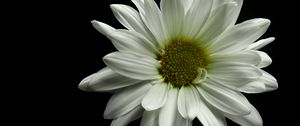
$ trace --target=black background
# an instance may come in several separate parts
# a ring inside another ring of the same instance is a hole
[[[13,104],[7,106],[12,107],[7,116],[20,121],[10,121],[10,123],[25,123],[41,125],[51,124],[56,125],[64,124],[71,125],[102,126],[109,126],[111,121],[103,119],[103,113],[107,102],[112,94],[108,93],[94,93],[81,91],[76,87],[83,78],[105,67],[101,57],[116,50],[108,39],[96,31],[92,26],[90,21],[95,19],[108,24],[116,28],[124,28],[114,17],[109,6],[111,4],[126,4],[134,7],[130,0],[98,0],[96,1],[89,1],[39,2],[25,3],[32,6],[23,6],[18,13],[21,13],[19,17],[12,16],[10,19],[15,19],[12,32],[19,31],[22,35],[11,37],[12,40],[24,40],[18,41],[17,54],[14,54],[17,60],[12,63],[15,66],[16,70],[12,72],[9,81],[14,82],[21,81],[16,88],[13,86],[5,89],[14,89],[12,93],[6,93],[8,102]],[[290,38],[292,35],[288,33],[287,27],[291,28],[286,21],[291,21],[295,15],[290,16],[286,8],[290,8],[280,1],[254,0],[244,0],[244,4],[238,22],[254,18],[267,18],[271,20],[271,26],[262,38],[271,37],[276,37],[275,41],[264,48],[262,50],[268,53],[273,60],[273,64],[264,69],[277,78],[280,87],[275,91],[259,94],[245,94],[249,100],[257,109],[261,114],[265,126],[286,125],[291,125],[295,117],[292,113],[296,113],[296,107],[297,96],[295,90],[297,85],[286,77],[289,72],[283,72],[284,68],[292,68],[288,65],[282,65],[291,60],[286,59],[291,55],[285,55],[284,46],[293,42]],[[129,125],[139,125],[140,119]],[[228,126],[237,125],[228,120]],[[201,125],[198,121],[194,121],[194,125]],[[19,72],[21,72],[21,77],[15,78],[15,76],[20,76]]]

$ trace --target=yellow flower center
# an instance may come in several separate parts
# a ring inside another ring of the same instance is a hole
[[[169,41],[167,45],[165,47],[162,55],[160,59],[161,61],[161,66],[159,69],[160,73],[166,82],[171,84],[176,87],[186,86],[184,85],[192,84],[195,79],[201,77],[203,73],[198,69],[205,69],[209,62],[209,57],[208,59],[207,51],[203,48],[200,45],[198,41],[191,40],[187,39],[177,38]]]

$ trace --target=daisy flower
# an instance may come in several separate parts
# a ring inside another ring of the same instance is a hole
[[[278,89],[277,81],[273,76],[261,69],[271,64],[272,60],[266,53],[257,50],[273,41],[274,37],[258,40],[266,31],[270,24],[270,20],[261,18],[253,19],[236,24],[243,0],[160,0],[160,7],[152,0],[132,0],[138,10],[126,5],[114,4],[110,6],[116,19],[128,29],[116,29],[104,23],[95,20],[91,23],[98,31],[110,39],[118,51],[110,53],[103,57],[103,62],[108,66],[80,81],[79,88],[85,91],[103,91],[114,92],[106,107],[104,114],[104,119],[113,119],[112,126],[123,126],[128,124],[132,121],[142,117],[141,126],[183,126],[192,125],[192,121],[196,118],[205,126],[225,126],[227,118],[241,125],[263,125],[262,120],[257,110],[253,107],[242,93],[259,93]]]

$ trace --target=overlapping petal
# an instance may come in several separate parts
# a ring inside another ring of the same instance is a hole
[[[236,11],[237,7],[237,3],[235,2],[227,2],[212,10],[210,17],[209,17],[204,25],[204,26],[198,34],[197,37],[200,41],[205,43],[205,45],[209,43],[210,43],[210,41],[216,38],[228,28],[233,19],[234,13],[232,12]]]
[[[245,101],[245,97],[242,96],[242,94],[238,93],[237,92],[225,87],[221,85],[219,85],[209,81],[206,81],[206,83],[201,84],[201,86],[197,88],[202,96],[203,96],[206,101],[216,108],[221,111],[229,114],[234,115],[240,116],[249,114],[251,110],[250,109],[248,106],[248,103],[242,101]]]
[[[184,20],[184,5],[182,0],[161,0],[160,5],[162,16],[163,21],[164,25],[166,28],[167,33],[169,37],[175,37],[181,34],[182,25]]]
[[[106,65],[115,72],[127,77],[142,80],[148,80],[155,79],[159,78],[158,70],[157,69],[159,65],[159,63],[155,60],[151,58],[148,58],[136,56],[129,53],[121,52],[123,53],[117,52],[113,52],[103,57],[103,60]]]
[[[151,87],[151,85],[149,84],[139,84],[139,85],[126,88],[114,94],[109,101],[106,107],[104,114],[104,118],[109,119],[116,119],[122,116],[139,106],[145,94]]]
[[[199,111],[199,101],[200,97],[198,92],[196,88],[193,86],[182,86],[180,90],[178,96],[178,110],[180,114],[181,114],[183,118],[187,119],[192,120],[195,118]]]
[[[225,113],[224,115],[231,120],[243,126],[262,126],[263,124],[262,118],[261,117],[259,113],[255,108],[254,106],[249,103],[249,101],[245,100],[247,101],[244,101],[248,103],[248,106],[251,110],[250,114],[243,116],[236,116],[228,114]]]
[[[233,26],[236,22],[237,19],[239,15],[243,4],[243,0],[213,0],[213,4],[212,8],[214,9],[221,5],[225,3],[232,2],[236,3],[237,5],[237,9],[232,13],[234,13],[232,18],[233,18],[232,22],[230,23],[229,27]]]
[[[259,19],[254,19],[246,21],[236,25],[233,27],[229,29],[223,34],[215,40],[211,44],[208,48],[210,48],[212,54],[213,53],[217,53],[221,54],[232,53],[240,51],[244,49],[260,37],[265,33],[270,24],[270,20],[266,19],[258,18]]]
[[[135,31],[143,35],[149,40],[154,43],[157,44],[155,40],[155,39],[152,34],[146,26],[142,20],[139,13],[133,8],[129,6],[120,4],[113,4],[110,6],[115,16],[121,24],[125,26],[128,30]]]
[[[141,105],[146,109],[144,110],[150,111],[155,110],[161,107],[166,103],[168,96],[168,89],[167,84],[164,83],[160,81],[155,81],[157,82],[153,82],[154,84],[152,88],[148,91],[143,99]]]
[[[133,1],[137,7],[140,13],[140,15],[143,21],[147,27],[151,32],[156,39],[156,40],[160,45],[160,47],[163,47],[163,42],[167,39],[167,35],[168,35],[165,27],[161,12],[154,0],[140,0],[142,1],[137,0],[133,0]]]
[[[201,123],[205,126],[226,126],[226,120],[224,116],[219,111],[214,108],[209,106],[205,100],[201,98],[200,100],[200,104],[199,108],[200,110],[198,114],[197,113],[197,117]]]
[[[149,56],[153,58],[156,58],[156,55],[160,52],[156,49],[155,44],[154,44],[142,35],[141,34],[134,31],[122,30],[118,30],[114,32],[113,33],[111,36],[111,40],[112,40],[115,47],[120,51],[124,51],[131,52],[138,55],[142,55]]]
[[[79,87],[81,90],[90,91],[109,91],[117,89],[122,88],[140,83],[142,81],[138,80],[129,78],[116,73],[110,69],[106,67],[104,68],[98,72],[87,77],[80,82]]]
[[[177,102],[178,94],[179,90],[176,88],[172,88],[174,89],[170,89],[170,91],[168,93],[168,97],[166,103],[161,109],[159,115],[159,125],[162,126],[174,126],[177,118],[178,109],[177,108]]]
[[[141,124],[139,125],[144,126],[158,126],[159,124],[158,117],[159,119],[159,110],[154,110],[152,111],[144,111],[141,122]]]
[[[258,79],[262,76],[262,72],[256,67],[255,66],[241,63],[229,62],[218,62],[210,64],[209,63],[208,70],[208,77],[216,83],[223,85],[230,88],[235,89],[244,86],[244,85],[249,83]]]
[[[247,84],[242,87],[239,88],[239,91],[247,93],[259,93],[266,92],[270,91],[275,90],[278,88],[278,84],[276,78],[274,77],[270,74],[263,70],[260,71],[264,74],[257,80]]]
[[[130,122],[135,120],[141,117],[143,113],[144,109],[143,110],[142,106],[138,106],[136,107],[132,110],[126,114],[118,118],[113,120],[111,124],[111,126],[127,126]]]
[[[253,43],[246,48],[246,49],[251,50],[257,50],[262,48],[275,40],[275,38],[273,37],[268,37],[270,38],[262,39],[260,40],[254,43]]]
[[[212,7],[213,0],[193,0],[191,3],[190,7],[185,15],[184,20],[183,33],[185,35],[193,38],[194,37],[198,34],[206,22],[209,17]]]

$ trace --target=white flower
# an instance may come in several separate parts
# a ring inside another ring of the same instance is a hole
[[[115,93],[109,101],[104,114],[104,118],[113,119],[112,126],[122,126],[142,116],[141,126],[180,126],[191,125],[192,120],[197,117],[204,126],[219,126],[226,125],[225,117],[226,117],[241,125],[262,125],[262,119],[257,111],[240,92],[249,93],[259,93],[273,90],[278,88],[276,79],[271,75],[260,69],[271,64],[272,60],[266,53],[257,50],[273,41],[273,37],[257,41],[265,32],[270,24],[270,20],[259,18],[246,21],[239,24],[235,24],[244,0],[161,0],[159,8],[153,0],[131,0],[137,6],[138,11],[128,6],[116,4],[111,5],[114,15],[127,29],[116,29],[99,21],[92,21],[93,26],[100,32],[109,38],[118,50],[103,57],[103,61],[108,66],[98,72],[87,77],[80,82],[79,89],[87,91],[111,91]]]

